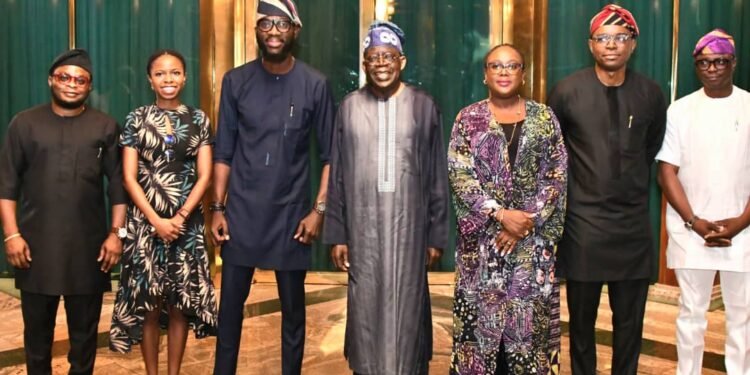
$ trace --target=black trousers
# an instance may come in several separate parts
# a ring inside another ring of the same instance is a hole
[[[612,310],[613,342],[612,375],[636,375],[638,366],[638,360],[640,352],[645,308],[649,284],[649,279],[639,279],[607,282],[610,306]],[[570,351],[572,374],[577,375],[592,375],[596,373],[596,354],[595,325],[603,282],[584,282],[567,280],[566,284],[568,309],[570,317]]]
[[[237,364],[242,328],[244,304],[249,294],[254,268],[227,264],[222,265],[222,274],[215,363],[214,374],[221,375],[230,375],[236,373]],[[282,375],[299,375],[301,371],[305,338],[305,306],[304,283],[306,270],[297,270],[293,271],[275,271],[281,305],[282,327]]]
[[[57,311],[61,296],[55,296],[32,293],[21,291],[21,304],[24,327],[24,341],[27,371],[28,375],[51,374],[52,346],[54,338],[54,331]],[[93,374],[97,343],[97,329],[101,311],[103,294],[99,293],[91,295],[72,295],[63,297],[67,319],[70,347],[68,358],[70,365],[70,374]]]

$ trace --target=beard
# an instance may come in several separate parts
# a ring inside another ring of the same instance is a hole
[[[84,104],[88,97],[88,93],[84,94],[81,99],[74,101],[68,101],[59,96],[52,88],[50,88],[51,96],[54,103],[59,106],[66,109],[71,109],[69,110],[80,108]]]
[[[292,36],[291,36],[285,40],[282,48],[279,53],[273,53],[269,52],[266,45],[262,39],[256,35],[256,41],[259,48],[261,52],[261,56],[266,60],[272,62],[280,62],[286,59],[290,55],[296,44],[296,39]]]

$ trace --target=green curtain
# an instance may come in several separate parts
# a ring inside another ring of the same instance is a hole
[[[359,85],[359,7],[358,2],[349,0],[309,0],[298,2],[298,9],[303,25],[298,40],[298,48],[296,56],[304,62],[322,72],[328,79],[332,87],[336,104],[347,94],[357,89]]]
[[[699,38],[715,28],[722,28],[735,38],[735,43],[738,63],[734,78],[735,85],[746,90],[750,89],[750,70],[746,61],[750,58],[750,4],[746,1],[724,1],[681,1],[680,16],[679,43],[679,62],[677,86],[677,98],[684,96],[700,88],[701,84],[697,78],[694,70],[692,52]]]
[[[22,1],[16,0],[0,0],[0,50],[2,54],[0,61],[0,143],[4,138],[8,124],[15,114],[32,106],[48,102],[50,97],[47,81],[49,67],[54,58],[68,48],[68,12],[67,1],[51,0]],[[0,276],[8,276],[12,274],[12,268],[7,264],[3,244],[0,242]]]
[[[433,96],[442,112],[444,137],[447,149],[447,144],[455,117],[460,109],[472,103],[487,97],[487,91],[482,83],[483,77],[482,59],[489,48],[489,0],[401,0],[396,2],[394,14],[392,20],[404,30],[406,37],[404,51],[407,58],[407,64],[404,74],[404,80],[408,83],[421,88]],[[456,234],[455,213],[451,207],[450,220],[450,247],[445,250],[438,268],[443,271],[453,271],[455,264],[455,238]]]
[[[548,52],[547,79],[550,89],[559,81],[571,73],[585,67],[593,66],[594,62],[588,49],[589,25],[588,20],[610,1],[566,0],[566,1],[549,1]],[[629,63],[630,67],[656,81],[662,88],[665,98],[669,98],[671,73],[672,19],[673,5],[671,0],[632,0],[614,2],[632,11],[640,30],[636,51]],[[654,257],[658,260],[659,253],[661,226],[661,192],[656,182],[656,170],[655,165],[652,169],[649,197],[649,207],[655,250]],[[658,270],[658,261],[654,261],[654,275]]]
[[[76,1],[76,47],[87,49],[91,55],[94,67],[93,91],[89,103],[93,106],[111,115],[122,125],[128,113],[137,107],[154,102],[154,97],[147,80],[146,67],[148,58],[156,49],[167,48],[178,50],[186,58],[188,82],[180,97],[184,103],[197,107],[199,103],[199,0],[146,1],[138,0],[120,0],[116,1]]]
[[[295,55],[301,60],[323,73],[328,79],[332,88],[335,100],[338,104],[346,94],[358,88],[359,78],[359,2],[348,0],[314,0],[314,1],[297,1],[299,14],[303,24],[298,40],[298,47]],[[318,155],[317,145],[315,137],[311,137],[311,197],[314,202],[319,187],[321,165]],[[312,270],[335,270],[330,260],[328,247],[323,245],[318,241],[313,245]]]

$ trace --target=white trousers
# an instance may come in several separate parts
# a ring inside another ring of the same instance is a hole
[[[676,322],[677,332],[678,375],[700,375],[702,371],[702,364],[704,348],[704,336],[707,325],[706,314],[709,306],[714,277],[717,271],[711,270],[677,269],[675,271],[680,289],[680,311]],[[725,365],[728,375],[750,375],[750,272],[738,272],[720,271],[720,280],[726,320]]]

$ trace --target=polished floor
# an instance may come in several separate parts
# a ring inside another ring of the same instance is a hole
[[[351,373],[342,354],[346,313],[346,289],[344,275],[339,273],[309,273],[306,283],[307,321],[307,336],[303,374],[331,375]],[[257,275],[246,305],[238,374],[255,374],[270,375],[280,373],[280,310],[273,273],[260,271]],[[673,304],[676,290],[655,285],[651,290],[646,315],[643,346],[639,366],[639,374],[674,374],[676,362],[674,323],[678,308]],[[23,362],[23,327],[17,291],[12,288],[12,280],[2,279],[0,285],[0,322],[0,374],[26,374]],[[446,273],[430,274],[433,309],[434,358],[430,365],[430,374],[448,374],[451,342],[453,275]],[[107,334],[110,324],[113,294],[107,293],[99,328],[99,347],[95,373],[110,375],[145,373],[139,350],[135,347],[132,353],[125,355],[112,353],[107,348]],[[704,359],[704,374],[723,374],[724,314],[720,307],[710,312]],[[210,375],[213,364],[215,338],[199,340],[189,337],[182,369],[183,374]],[[609,309],[606,294],[602,295],[597,324],[598,373],[609,374],[612,338]],[[68,368],[66,357],[68,346],[65,314],[62,305],[58,315],[53,352],[53,373],[66,375]],[[561,374],[569,374],[567,323],[568,319],[563,287],[561,318],[563,322],[563,349]],[[162,336],[160,370],[166,374],[166,337]]]

